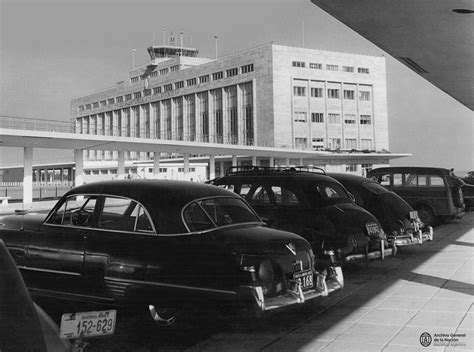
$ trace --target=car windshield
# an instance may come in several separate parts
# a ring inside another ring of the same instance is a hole
[[[320,202],[327,203],[339,203],[352,202],[352,200],[347,192],[339,183],[333,182],[323,181],[325,182],[321,182],[315,183],[311,185],[311,193],[314,193],[317,199],[316,200],[319,204]]]
[[[241,198],[220,197],[218,198],[208,198],[193,201],[186,206],[183,211],[183,218],[186,225],[191,232],[200,231],[233,224],[262,222]]]

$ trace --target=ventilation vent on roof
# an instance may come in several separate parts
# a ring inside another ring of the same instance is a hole
[[[421,74],[422,73],[428,73],[428,71],[427,71],[410,58],[406,57],[400,57],[398,58],[408,66],[417,72]]]

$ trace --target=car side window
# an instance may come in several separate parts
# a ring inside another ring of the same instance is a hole
[[[252,194],[249,193],[247,196],[247,199],[251,205],[259,206],[266,205],[270,205],[271,203],[270,198],[266,189],[262,186],[258,186]]]
[[[405,187],[417,187],[417,175],[415,174],[406,174],[405,177]]]
[[[433,186],[438,187],[436,186],[443,187],[445,186],[443,178],[439,176],[434,175],[430,175],[432,176],[429,176],[430,180],[430,185]]]
[[[240,191],[238,192],[240,196],[245,197],[249,192],[251,188],[251,185],[249,184],[242,184],[240,188]]]
[[[378,182],[384,186],[390,186],[390,180],[391,176],[390,174],[386,174],[384,175],[380,175],[379,178]]]
[[[393,186],[398,187],[402,186],[403,184],[403,175],[400,173],[394,173],[393,176]]]
[[[280,186],[272,186],[271,189],[275,198],[275,200],[278,205],[285,206],[298,206],[299,203],[297,198],[295,194],[291,191],[287,189]]]
[[[112,230],[132,232],[154,232],[151,221],[143,206],[132,200],[127,198],[111,197],[107,196],[104,200],[104,204],[100,216],[99,215],[98,227],[103,229]]]
[[[91,227],[93,224],[94,214],[97,198],[96,196],[89,196],[75,195],[67,198],[57,210],[47,221],[47,223],[52,224],[68,226]]]

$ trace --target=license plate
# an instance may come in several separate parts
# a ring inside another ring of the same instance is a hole
[[[372,235],[379,235],[379,231],[380,232],[378,224],[374,223],[367,223],[366,226],[366,228],[368,232],[369,236]]]
[[[115,329],[116,315],[116,310],[110,310],[106,311],[95,311],[91,312],[69,313],[62,315],[60,329],[60,338],[67,338],[69,339],[81,337],[112,335]]]
[[[306,270],[308,271],[303,271],[294,273],[293,275],[293,279],[298,282],[299,282],[303,290],[310,289],[308,288],[313,288],[314,284],[313,279],[313,272],[310,270]]]

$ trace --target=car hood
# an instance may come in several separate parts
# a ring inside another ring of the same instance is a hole
[[[213,239],[218,241],[229,250],[236,254],[263,255],[271,254],[274,255],[286,255],[293,251],[310,250],[311,246],[305,239],[293,233],[262,226],[248,225],[240,225],[229,227],[221,228],[211,232],[208,236],[216,237]]]
[[[33,213],[35,214],[17,215],[11,215],[0,218],[0,230],[7,229],[17,230],[22,229],[28,231],[37,231],[42,224],[47,214],[41,214]]]

